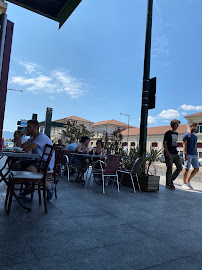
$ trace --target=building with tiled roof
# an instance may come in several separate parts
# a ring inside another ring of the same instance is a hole
[[[54,121],[57,122],[65,122],[69,120],[77,121],[80,122],[85,123],[89,123],[93,124],[93,122],[79,117],[74,115],[72,116],[67,117],[60,119]]]
[[[108,120],[96,122],[92,125],[92,127],[99,126],[110,126],[110,125],[119,127],[120,128],[128,128],[128,125],[122,122],[118,121],[114,119],[110,120]],[[134,126],[129,125],[129,128],[134,128]]]
[[[78,125],[79,124],[83,124],[89,130],[91,130],[91,126],[95,123],[93,122],[80,117],[74,115],[72,116],[71,116],[59,119],[54,121],[55,122],[62,123],[66,123],[68,121],[76,121]],[[65,129],[62,127],[53,127],[55,126],[51,127],[51,139],[55,141],[56,141],[60,138],[65,136],[62,136],[62,131]],[[64,141],[66,141],[66,138],[63,138]]]
[[[101,121],[94,123],[91,121],[81,118],[77,116],[71,116],[56,120],[55,122],[60,122],[64,123],[69,120],[77,121],[78,124],[84,124],[89,130],[94,131],[94,136],[91,140],[91,146],[95,146],[97,139],[102,138],[104,132],[107,132],[110,136],[114,131],[121,130],[121,134],[123,135],[123,145],[127,146],[127,142],[129,142],[128,145],[129,149],[139,144],[139,137],[140,129],[136,127],[129,125],[129,129],[127,124],[121,122],[114,119],[110,120]],[[187,119],[187,124],[180,125],[177,131],[178,133],[178,151],[183,152],[182,145],[182,138],[183,134],[189,131],[189,126],[191,122],[197,122],[199,125],[197,133],[198,139],[197,148],[198,156],[202,157],[202,112],[197,113],[185,116],[186,121]],[[163,126],[149,127],[147,130],[147,149],[148,151],[151,147],[155,147],[157,149],[163,149],[163,139],[165,132],[172,128],[168,124],[167,126]],[[57,140],[58,138],[62,137],[62,130],[65,128],[51,127],[51,139]],[[67,139],[63,138],[64,142]]]

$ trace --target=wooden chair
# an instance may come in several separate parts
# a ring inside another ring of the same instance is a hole
[[[39,204],[41,204],[41,189],[43,192],[43,196],[45,212],[46,213],[48,212],[47,207],[46,185],[47,172],[50,161],[54,151],[55,146],[47,144],[46,143],[43,153],[40,164],[40,172],[42,173],[38,173],[23,171],[12,171],[10,174],[6,197],[5,206],[7,206],[7,200],[8,202],[7,214],[9,215],[11,207],[13,195],[16,189],[17,190],[21,190],[22,188],[18,186],[16,188],[16,185],[21,185],[31,184],[33,191],[38,189],[39,200]],[[22,189],[25,190],[25,188]]]
[[[114,182],[116,178],[117,188],[118,186],[118,192],[120,191],[119,186],[118,175],[117,171],[119,167],[120,162],[122,158],[122,156],[120,155],[108,155],[107,157],[106,168],[103,167],[104,162],[100,160],[97,161],[94,165],[100,163],[101,170],[92,168],[92,174],[100,174],[102,177],[103,194],[105,194],[105,177],[109,177],[109,178],[113,177],[114,178],[113,181]]]
[[[134,192],[136,193],[134,182],[133,178],[136,177],[138,186],[140,191],[141,191],[141,190],[138,178],[138,172],[142,162],[142,158],[137,158],[135,161],[131,170],[118,170],[118,172],[122,172],[122,175],[120,183],[121,183],[122,179],[124,174],[129,174],[131,178],[132,183]]]

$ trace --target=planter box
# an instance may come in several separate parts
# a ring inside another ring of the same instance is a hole
[[[150,175],[142,175],[144,176],[139,177],[139,181],[140,185],[142,191],[148,192],[153,191],[159,191],[159,186],[160,176]],[[122,185],[127,186],[133,188],[132,183],[130,176],[131,175],[125,174],[124,173],[122,180]],[[136,177],[133,177],[134,181],[135,189],[138,190],[139,190]],[[118,176],[120,182],[122,175],[122,173],[119,172]]]
[[[152,191],[159,191],[159,186],[160,176],[150,175],[143,175],[140,177],[139,178],[141,189],[143,191],[149,192]]]

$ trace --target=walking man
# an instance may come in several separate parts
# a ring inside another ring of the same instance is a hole
[[[183,136],[183,149],[185,161],[184,166],[185,164],[185,168],[183,172],[183,183],[182,188],[189,190],[189,189],[193,189],[192,185],[191,185],[190,181],[196,174],[199,170],[199,164],[197,154],[197,137],[195,134],[198,124],[196,123],[191,123],[190,128],[190,132],[185,133]],[[192,172],[188,175],[189,170],[192,164],[193,168]]]
[[[171,130],[167,131],[164,136],[164,140],[163,142],[164,148],[164,152],[167,169],[166,174],[166,184],[165,188],[172,190],[176,189],[173,183],[173,182],[177,177],[182,170],[182,165],[180,156],[178,155],[177,148],[178,133],[175,131],[178,129],[180,122],[180,121],[175,119],[170,122],[171,128]],[[172,173],[173,162],[176,166],[176,170]]]

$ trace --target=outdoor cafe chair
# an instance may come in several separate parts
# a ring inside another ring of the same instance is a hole
[[[61,170],[61,166],[63,154],[63,150],[59,149],[61,148],[56,148],[55,151],[55,164],[53,170],[49,171],[47,171],[47,176],[46,181],[51,182],[55,183],[54,184],[55,193],[55,197],[57,200],[57,183],[60,181],[58,180],[57,179],[57,172],[59,168],[60,172],[60,175],[62,175]],[[33,195],[32,196],[33,198]]]
[[[72,169],[76,170],[77,168],[71,164],[72,153],[76,153],[73,151],[64,150],[63,161],[64,161],[65,169],[67,173],[67,180],[70,181],[70,172]]]
[[[122,179],[124,174],[129,174],[132,182],[134,192],[136,193],[134,182],[134,179],[132,178],[136,177],[138,186],[140,191],[141,191],[141,190],[138,177],[138,172],[140,168],[142,162],[142,158],[137,158],[134,163],[131,170],[120,170],[120,169],[117,171],[122,173],[121,181],[120,179],[120,185],[122,181]]]
[[[11,207],[13,195],[16,189],[17,190],[22,190],[20,189],[22,188],[17,185],[26,184],[31,184],[33,190],[38,190],[39,202],[40,205],[41,203],[41,191],[43,191],[43,197],[45,212],[46,213],[48,212],[47,207],[46,185],[47,172],[50,161],[54,151],[55,146],[53,145],[46,144],[43,153],[40,163],[40,173],[37,173],[25,171],[13,171],[10,173],[9,180],[6,197],[5,206],[6,208],[8,200],[8,204],[7,213],[9,215]],[[25,188],[22,189],[25,190]]]
[[[116,178],[116,181],[118,189],[118,193],[120,191],[119,186],[118,175],[117,171],[119,167],[122,156],[120,155],[108,155],[107,157],[106,166],[104,169],[104,165],[105,163],[101,160],[97,160],[99,161],[95,162],[92,168],[91,175],[101,175],[102,177],[103,194],[105,194],[105,178],[107,177],[109,178],[114,177],[113,182],[114,182]],[[100,164],[100,169],[95,168],[96,164]]]

